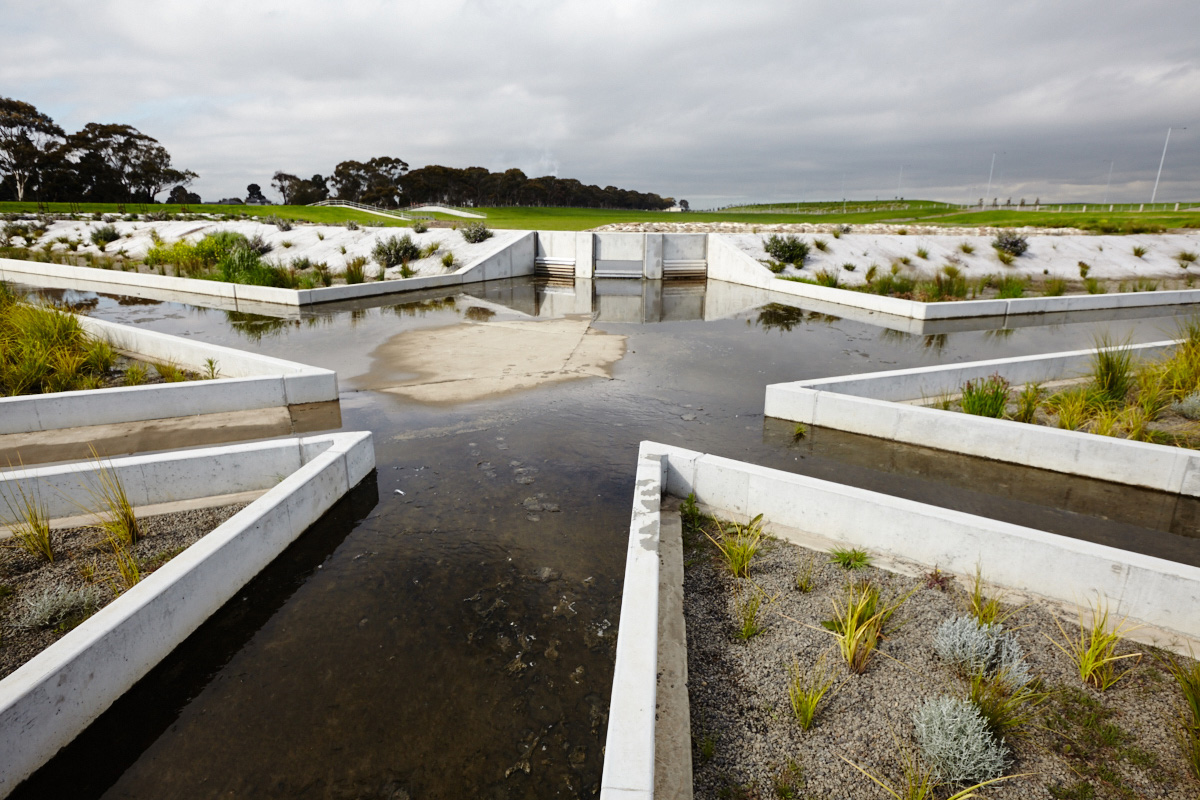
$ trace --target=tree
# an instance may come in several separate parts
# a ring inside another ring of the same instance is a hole
[[[681,199],[679,202],[679,206],[682,211],[686,212],[690,210],[689,202],[685,199]]]
[[[47,154],[60,145],[65,136],[61,128],[48,116],[37,110],[32,104],[0,96],[0,170],[6,173],[13,183],[18,202],[23,200],[29,180],[35,179],[46,160]]]
[[[172,183],[186,185],[199,176],[191,171],[172,168],[170,154],[157,140],[128,125],[88,123],[84,128],[68,137],[64,149],[67,157],[62,168],[75,171],[76,195],[97,202],[136,199],[152,201]]]
[[[279,171],[273,176],[272,183],[273,187],[283,196],[283,205],[306,205],[327,199],[329,195],[326,180],[320,174],[316,174],[308,181],[291,174]]]
[[[200,204],[202,201],[199,195],[188,191],[183,184],[175,186],[171,191],[167,199],[168,203],[181,205],[196,204]]]
[[[154,199],[171,183],[177,184],[177,188],[185,187],[199,176],[194,171],[174,169],[171,165],[171,156],[164,147],[156,143],[140,149],[131,165],[130,182],[134,190],[134,194]]]
[[[247,186],[247,195],[246,202],[249,204],[267,204],[268,202],[263,194],[260,186],[256,183],[252,183]]]
[[[365,163],[350,160],[341,162],[336,167],[331,177],[338,199],[387,207],[397,207],[405,194],[400,182],[409,165],[399,158],[385,156],[373,158]]]

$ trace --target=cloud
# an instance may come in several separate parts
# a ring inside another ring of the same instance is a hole
[[[1200,26],[1200,6],[1165,1],[1104,7],[1082,2],[975,4],[939,0],[842,4],[763,0],[733,4],[711,0],[597,3],[466,0],[433,3],[355,2],[271,2],[18,4],[0,3],[6,22],[6,46],[0,53],[0,93],[32,102],[70,130],[90,121],[126,121],[161,140],[181,165],[202,174],[195,187],[205,198],[241,194],[252,180],[266,186],[273,171],[328,174],[339,160],[390,154],[410,162],[523,170],[689,198],[695,207],[753,200],[824,199],[895,195],[902,167],[904,195],[975,200],[984,192],[992,152],[998,153],[993,195],[1098,200],[1114,163],[1110,200],[1147,201],[1168,126],[1175,126],[1159,196],[1200,197],[1200,66],[1193,34]]]

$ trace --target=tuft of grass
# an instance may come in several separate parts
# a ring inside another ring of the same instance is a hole
[[[1196,262],[1198,258],[1197,253],[1193,251],[1181,250],[1175,257],[1181,268],[1186,269],[1192,264]]]
[[[794,717],[802,730],[809,731],[814,721],[818,706],[835,683],[835,677],[827,662],[823,653],[807,672],[802,672],[798,660],[794,659],[788,666],[788,679],[787,683],[789,702]]]
[[[345,267],[343,275],[347,284],[360,284],[364,282],[365,278],[365,269],[367,262],[366,257],[358,256],[346,261]]]
[[[156,362],[152,364],[154,369],[163,380],[168,383],[181,382],[185,382],[187,379],[185,372],[176,364],[169,362]]]
[[[808,429],[803,423],[796,423],[793,430],[793,441],[799,441],[807,435]]]
[[[984,720],[990,733],[998,740],[1017,738],[1026,736],[1038,710],[1050,697],[1050,693],[1042,689],[1039,683],[1032,681],[1024,684],[1014,683],[1003,670],[990,676],[981,671],[971,675],[966,698],[976,706]]]
[[[92,243],[98,247],[103,252],[108,244],[121,238],[120,234],[112,224],[106,224],[98,227],[92,230],[89,237]]]
[[[962,388],[960,405],[964,413],[995,418],[1004,418],[1010,385],[1007,380],[997,373],[984,379],[967,381]]]
[[[844,262],[842,267],[845,271],[852,272],[856,271],[856,265],[851,262]]]
[[[1080,277],[1083,279],[1087,278],[1090,271],[1090,265],[1086,262],[1081,260],[1076,263],[1078,264]]]
[[[36,558],[52,563],[55,557],[49,524],[49,510],[36,489],[27,493],[20,483],[16,483],[16,493],[11,497],[8,491],[3,491],[3,498],[11,516],[17,523],[10,528],[15,545]]]
[[[135,545],[142,537],[142,531],[122,482],[110,463],[106,466],[92,446],[91,453],[95,463],[96,478],[83,486],[99,508],[99,512],[108,516],[101,521],[100,527],[112,537],[128,546]]]
[[[1062,639],[1047,638],[1074,663],[1083,682],[1104,692],[1126,675],[1130,670],[1118,670],[1119,662],[1132,658],[1141,660],[1141,652],[1116,655],[1116,649],[1122,638],[1137,628],[1127,626],[1124,618],[1109,629],[1109,611],[1106,600],[1098,599],[1095,605],[1088,605],[1091,617],[1091,627],[1084,626],[1082,609],[1079,614],[1079,637],[1071,637],[1056,620]]]
[[[838,288],[840,279],[838,272],[826,270],[822,270],[815,274],[815,280],[818,285],[825,286],[831,288]]]
[[[1015,256],[1011,253],[1005,250],[996,250],[996,254],[999,261],[1006,266],[1012,265],[1015,260]]]
[[[854,548],[834,548],[829,553],[831,562],[846,570],[864,569],[870,566],[870,559],[868,554],[865,550]]]
[[[1065,280],[1060,278],[1055,278],[1044,281],[1043,285],[1043,295],[1048,297],[1055,296],[1061,296],[1065,293],[1067,284]]]
[[[1102,407],[1095,392],[1086,387],[1077,387],[1060,392],[1047,400],[1047,407],[1058,416],[1057,425],[1060,429],[1069,430],[1079,430]]]
[[[1178,684],[1184,700],[1183,708],[1177,721],[1176,734],[1186,762],[1191,773],[1200,780],[1200,662],[1196,661],[1194,652],[1189,662],[1181,660],[1170,654],[1160,658],[1167,670]]]
[[[1014,419],[1020,422],[1027,423],[1034,422],[1037,410],[1041,402],[1042,391],[1039,383],[1027,382],[1017,397],[1017,409]]]
[[[135,363],[129,365],[125,371],[123,379],[124,385],[129,386],[143,385],[146,382],[148,375],[146,367],[141,364]]]
[[[727,568],[734,577],[749,578],[751,562],[761,546],[763,535],[761,523],[763,515],[759,513],[747,525],[741,525],[735,522],[729,522],[727,527],[717,520],[718,536],[714,537],[705,530],[705,535],[716,546],[722,557]]]
[[[820,238],[814,238],[812,245],[819,251],[824,252],[828,251],[828,241]]]
[[[834,616],[820,624],[834,635],[839,653],[851,671],[860,675],[865,670],[876,649],[884,627],[901,605],[915,592],[916,587],[904,594],[886,599],[882,597],[878,588],[868,581],[857,582],[850,580],[845,584],[841,597],[830,598]]]
[[[990,596],[985,593],[981,572],[981,567],[977,566],[976,573],[966,600],[966,611],[981,625],[1002,624],[1015,614],[1020,608],[1013,608],[1006,610],[1002,602],[1003,594],[998,594]]]
[[[448,250],[441,256],[441,262],[444,268],[448,269],[452,269],[456,266],[456,262],[454,254]]]
[[[759,616],[765,594],[756,586],[752,586],[750,590],[744,594],[739,590],[734,598],[735,611],[737,618],[737,628],[734,635],[739,640],[746,641],[762,633],[765,629],[761,623]]]
[[[929,255],[929,251],[923,247],[918,247],[916,250],[916,254],[918,258],[924,259],[928,259]]]
[[[803,593],[808,593],[812,591],[814,584],[814,575],[817,561],[815,555],[808,553],[802,553],[798,560],[796,576],[796,586],[799,591]]]
[[[1148,249],[1144,246],[1140,245],[1134,245],[1132,248],[1132,254],[1138,258],[1142,258],[1148,253]]]
[[[1089,294],[1106,294],[1108,289],[1095,278],[1085,278],[1085,288]]]
[[[1023,296],[1027,286],[1027,281],[1023,278],[1016,276],[1004,276],[997,282],[998,298],[1005,299],[1011,299],[1018,298]]]
[[[112,551],[112,557],[115,571],[110,583],[115,594],[120,594],[132,588],[141,580],[142,576],[140,567],[129,545],[110,533],[106,540]]]
[[[971,254],[975,251],[975,247],[969,242],[964,241],[959,245],[958,249],[965,254]]]
[[[1122,405],[1134,383],[1134,358],[1132,349],[1127,342],[1116,345],[1106,333],[1096,338],[1095,345],[1096,349],[1092,356],[1092,372],[1093,382],[1101,402],[1107,405]]]

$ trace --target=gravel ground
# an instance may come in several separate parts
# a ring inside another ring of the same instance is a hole
[[[21,626],[25,598],[57,585],[83,589],[88,584],[83,575],[89,565],[96,565],[91,584],[99,590],[101,607],[115,599],[116,594],[109,580],[115,571],[111,549],[105,544],[105,536],[97,527],[79,527],[51,532],[55,551],[55,562],[48,564],[17,548],[10,539],[2,540],[0,548],[0,678],[6,676],[61,637],[82,620],[72,620],[55,628],[27,629]],[[144,577],[242,509],[245,503],[215,508],[196,509],[140,519],[145,537],[133,549]]]
[[[959,613],[966,598],[961,588],[926,588],[925,581],[871,567],[857,572],[892,593],[920,587],[892,618],[878,651],[863,675],[851,675],[837,655],[832,636],[819,625],[830,616],[830,599],[839,593],[848,574],[822,554],[772,540],[754,560],[751,580],[776,600],[763,611],[764,632],[746,642],[735,639],[735,590],[749,591],[748,581],[733,579],[713,557],[714,548],[698,533],[685,540],[685,605],[695,798],[884,798],[888,796],[837,756],[844,756],[896,785],[901,774],[897,750],[913,743],[912,714],[923,702],[941,694],[965,696],[965,683],[932,651],[932,634],[941,622]],[[1200,798],[1200,782],[1189,775],[1171,730],[1183,701],[1174,681],[1152,657],[1141,658],[1126,677],[1104,693],[1082,685],[1070,662],[1046,637],[1059,634],[1053,613],[1037,604],[1019,608],[1005,628],[1016,631],[1032,672],[1057,693],[1040,711],[1027,737],[1010,741],[1012,761],[1006,774],[1035,773],[983,789],[986,798]],[[803,732],[791,715],[786,686],[787,664],[796,657],[803,671],[824,652],[836,671],[837,682],[818,710],[812,729]],[[795,584],[798,559],[812,556],[817,561],[812,592],[800,593]],[[1064,624],[1068,634],[1079,628]]]

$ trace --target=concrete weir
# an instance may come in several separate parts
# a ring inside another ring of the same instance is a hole
[[[375,463],[371,434],[356,432],[116,459],[103,465],[120,479],[134,505],[141,506],[264,489],[262,496],[0,681],[0,796],[4,796],[74,738],[350,490],[373,471]],[[0,472],[0,487],[11,494],[18,488],[45,501],[53,518],[78,512],[70,498],[78,494],[81,481],[95,480],[96,462]]]
[[[691,772],[688,723],[673,716],[681,685],[686,685],[686,649],[676,646],[683,635],[682,611],[670,598],[682,588],[682,570],[674,569],[673,515],[663,505],[663,497],[683,498],[691,494],[707,513],[743,522],[762,512],[767,533],[811,549],[827,551],[834,547],[864,547],[894,570],[917,575],[936,567],[951,575],[970,576],[980,564],[992,584],[1037,598],[1068,616],[1099,595],[1118,617],[1144,624],[1134,637],[1185,653],[1200,640],[1200,618],[1188,611],[1200,607],[1200,568],[813,478],[648,441],[639,450],[601,792],[603,800],[691,797],[690,786],[678,778]]]

